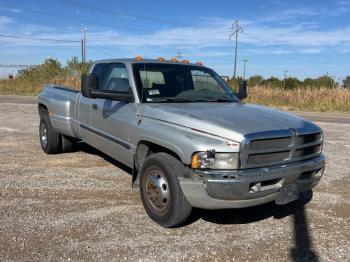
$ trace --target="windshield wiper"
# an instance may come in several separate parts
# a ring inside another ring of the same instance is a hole
[[[210,101],[217,102],[235,102],[235,100],[228,98],[216,98]]]
[[[237,102],[233,99],[228,97],[204,97],[204,99],[203,100],[207,102]],[[205,99],[207,100],[204,100]]]
[[[191,99],[187,98],[166,97],[165,97],[161,98],[152,98],[152,100],[146,102],[152,103],[156,103],[175,102],[182,102],[186,103],[191,102],[235,102],[235,100],[228,98],[219,98],[207,97]]]
[[[162,98],[152,98],[152,100],[146,102],[155,103],[172,102],[192,102],[194,101],[189,99],[177,98],[166,97]]]

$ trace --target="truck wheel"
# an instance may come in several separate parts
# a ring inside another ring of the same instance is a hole
[[[42,148],[45,153],[50,154],[55,154],[60,152],[60,135],[53,128],[51,124],[50,120],[48,116],[44,116],[46,117],[42,117],[40,121],[39,132],[40,143]]]
[[[171,155],[164,153],[155,153],[146,158],[145,162],[143,164],[140,176],[140,193],[144,208],[151,219],[152,219],[163,227],[177,227],[184,223],[190,215],[192,208],[184,196],[178,180],[178,177],[184,176],[185,168],[181,162]]]

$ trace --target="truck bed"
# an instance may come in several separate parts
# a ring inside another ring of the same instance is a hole
[[[52,125],[59,133],[70,136],[74,137],[78,137],[76,125],[77,107],[77,103],[81,94],[79,91],[65,86],[53,85],[45,85],[42,93],[38,97],[39,103],[45,104],[50,114],[50,118]]]

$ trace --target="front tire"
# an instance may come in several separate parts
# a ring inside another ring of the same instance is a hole
[[[185,167],[177,158],[165,153],[155,153],[146,158],[141,170],[140,179],[140,193],[144,208],[151,219],[158,223],[160,225],[167,228],[180,226],[187,220],[191,213],[192,208],[184,196],[177,177],[183,177],[185,173]]]
[[[39,128],[39,133],[40,143],[43,150],[46,154],[55,154],[59,153],[61,148],[60,145],[60,135],[53,128],[51,124],[50,120],[48,116],[46,116],[41,118]]]

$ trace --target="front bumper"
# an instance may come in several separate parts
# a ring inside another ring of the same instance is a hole
[[[307,191],[317,185],[323,174],[325,166],[325,156],[323,153],[315,158],[287,164],[283,165],[234,171],[220,171],[216,170],[204,171],[195,171],[193,178],[179,178],[180,185],[185,196],[189,203],[194,207],[210,209],[240,208],[259,205],[276,200],[282,189],[292,185],[296,185],[298,191],[301,192]],[[258,186],[259,190],[254,190],[254,186]]]

